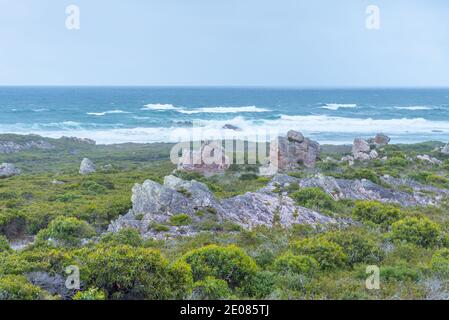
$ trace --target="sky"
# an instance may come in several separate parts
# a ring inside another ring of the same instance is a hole
[[[449,2],[445,0],[344,0],[152,0],[0,0],[0,85],[137,85],[160,86],[264,86],[309,87],[449,87]],[[70,4],[80,8],[80,30],[66,29],[66,8]],[[366,28],[366,7],[375,4],[380,10],[378,31]]]

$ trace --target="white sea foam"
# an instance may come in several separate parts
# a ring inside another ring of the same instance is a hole
[[[45,112],[50,110],[46,108],[38,108],[36,109],[32,109],[33,112]]]
[[[297,116],[283,115],[279,118],[271,120],[250,120],[241,116],[226,120],[201,120],[193,121],[194,127],[200,127],[203,135],[213,137],[220,137],[225,133],[231,134],[238,138],[252,137],[256,131],[271,130],[277,130],[281,135],[292,129],[298,130],[322,143],[329,141],[336,143],[347,143],[357,136],[370,136],[379,132],[394,136],[396,143],[401,141],[414,142],[432,139],[439,140],[449,140],[449,121],[432,121],[421,118],[383,119],[333,117],[321,115]],[[189,139],[191,132],[191,128],[175,126],[171,127],[148,127],[126,128],[118,124],[113,128],[108,127],[97,124],[81,124],[71,121],[65,121],[61,123],[37,124],[32,126],[23,124],[9,125],[0,125],[0,133],[36,134],[56,138],[63,136],[74,136],[93,139],[102,144],[133,142],[139,143],[148,142],[175,142]],[[222,129],[225,124],[229,124],[239,127],[238,131]]]
[[[409,106],[407,107],[395,107],[395,109],[404,110],[409,110],[413,111],[420,110],[430,110],[434,109],[432,107],[424,106]]]
[[[173,110],[180,110],[180,108],[173,106],[175,105],[169,104],[162,104],[156,103],[158,104],[148,104],[144,106],[141,110],[156,110],[160,111]]]
[[[339,108],[356,108],[357,106],[357,104],[345,104],[329,103],[331,104],[327,104],[319,108],[331,110],[335,110],[334,111],[341,109]]]
[[[106,115],[107,114],[126,114],[130,113],[130,112],[117,109],[115,110],[111,110],[103,112],[90,112],[86,113],[87,115],[102,116]]]
[[[209,113],[243,113],[248,112],[246,113],[263,112],[270,112],[271,110],[263,108],[259,108],[255,106],[242,106],[240,107],[215,107],[199,108],[190,110],[182,109],[181,109],[177,111],[183,113],[188,114]]]

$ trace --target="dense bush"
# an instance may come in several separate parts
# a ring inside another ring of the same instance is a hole
[[[287,253],[280,256],[274,261],[273,268],[275,271],[281,274],[291,273],[295,274],[299,274],[303,275],[308,276],[314,273],[319,267],[318,263],[315,259],[308,256],[294,255],[291,253]]]
[[[106,234],[101,237],[100,242],[104,243],[108,243],[110,245],[120,245],[139,246],[143,246],[143,240],[138,230],[131,228],[125,228],[115,233],[110,232]]]
[[[192,295],[192,299],[203,300],[209,300],[228,299],[231,295],[231,290],[230,290],[227,282],[223,280],[211,277],[207,277],[202,280],[195,283]]]
[[[298,205],[315,210],[324,210],[331,211],[335,209],[335,202],[333,198],[323,190],[320,188],[304,188],[296,191],[290,195],[295,200]]]
[[[294,241],[291,246],[294,253],[296,254],[305,255],[309,256],[313,258],[318,262],[321,269],[333,269],[343,267],[345,266],[348,260],[347,256],[344,252],[342,247],[335,243],[329,241],[323,238],[311,238],[303,240]]]
[[[365,222],[369,222],[387,227],[392,223],[400,219],[403,215],[400,209],[394,206],[380,203],[375,201],[359,201],[353,210],[353,214],[357,219]]]
[[[380,275],[382,280],[386,280],[387,281],[391,280],[402,281],[415,281],[419,280],[420,274],[419,270],[417,268],[413,268],[404,263],[398,262],[395,266],[381,266],[380,271]]]
[[[183,226],[188,225],[192,223],[192,219],[189,215],[185,214],[179,214],[177,215],[171,216],[169,220],[171,225],[176,226]]]
[[[75,300],[103,300],[107,299],[105,293],[97,288],[90,288],[84,291],[79,291],[74,295],[72,299]]]
[[[408,161],[405,158],[397,156],[395,156],[388,159],[385,164],[388,166],[399,167],[405,167],[408,165]]]
[[[441,249],[435,252],[433,256],[432,255],[431,265],[431,269],[436,272],[441,276],[447,278],[449,278],[449,249],[445,248],[446,249]]]
[[[192,279],[189,267],[183,263],[177,263],[173,265],[169,265],[168,261],[156,250],[145,248],[136,248],[123,245],[110,247],[105,245],[101,245],[87,255],[85,259],[85,281],[91,286],[104,290],[110,298],[169,299],[182,298],[188,295],[190,291],[192,283]]]
[[[364,179],[369,180],[375,183],[379,184],[380,182],[380,180],[377,174],[373,170],[367,169],[359,169],[351,172],[347,177],[347,178],[354,179]]]
[[[202,248],[193,250],[187,253],[183,258],[191,267],[194,280],[199,282],[209,276],[226,281],[231,289],[239,287],[243,287],[251,283],[258,269],[258,268],[254,260],[250,257],[241,249],[235,246],[222,247],[215,245],[211,245]]]
[[[42,300],[50,298],[50,295],[46,292],[38,287],[35,286],[28,282],[26,278],[22,276],[10,275],[0,277],[0,300]]]
[[[0,235],[0,253],[3,252],[10,252],[11,250],[9,243],[6,237],[2,235]]]
[[[40,231],[37,235],[36,239],[39,241],[55,240],[59,244],[70,246],[76,246],[80,244],[82,239],[89,238],[95,235],[96,233],[94,229],[87,222],[76,219],[76,218],[60,216],[50,222],[49,226],[45,229]]]
[[[383,254],[376,239],[367,232],[357,229],[351,229],[347,230],[341,230],[328,233],[325,238],[341,246],[348,257],[348,264],[353,265],[359,263],[364,263],[368,264],[373,263],[378,263],[382,260]]]
[[[433,246],[437,244],[441,241],[441,232],[439,226],[426,217],[408,217],[393,223],[392,227],[391,238],[395,240],[403,241],[415,244],[416,245],[424,247],[429,247]]]

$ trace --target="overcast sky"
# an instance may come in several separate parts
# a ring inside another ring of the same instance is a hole
[[[449,86],[449,0],[344,0],[138,0],[0,0],[0,85],[198,85],[334,87],[362,86],[366,87]],[[71,31],[66,28],[66,7],[72,3],[80,7],[80,31]],[[380,30],[366,29],[367,5],[377,5],[380,9]]]

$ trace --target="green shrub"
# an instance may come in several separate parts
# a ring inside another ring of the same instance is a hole
[[[365,222],[369,222],[387,227],[392,223],[398,220],[402,217],[402,213],[400,209],[394,206],[390,205],[383,204],[375,201],[359,201],[353,210],[353,214],[357,219]]]
[[[97,288],[90,288],[87,290],[83,291],[79,291],[74,295],[72,299],[75,300],[97,300],[95,301],[102,300],[106,300],[106,294],[102,291]]]
[[[391,238],[395,240],[403,241],[411,243],[423,247],[430,247],[438,244],[441,240],[441,232],[439,226],[435,223],[430,220],[426,217],[408,217],[393,223],[392,227]]]
[[[244,173],[246,174],[242,174],[239,178],[239,180],[245,181],[246,180],[254,180],[258,179],[258,175],[253,173]]]
[[[138,247],[143,245],[143,240],[138,230],[131,228],[125,228],[115,233],[108,233],[103,236],[100,240],[100,242],[105,243],[112,245],[126,245]]]
[[[353,179],[364,179],[369,180],[377,184],[381,183],[380,182],[380,180],[378,176],[373,170],[367,169],[359,169],[353,171],[348,178]]]
[[[313,274],[319,267],[318,263],[315,259],[308,256],[294,255],[290,252],[280,256],[274,261],[273,268],[276,272],[283,274],[289,273],[306,275],[307,276]]]
[[[347,230],[341,230],[329,233],[325,235],[325,238],[341,246],[348,257],[348,262],[350,265],[354,265],[358,263],[363,263],[370,264],[379,263],[382,259],[383,255],[378,243],[374,238],[366,232],[356,229],[351,229]]]
[[[46,292],[40,288],[35,286],[28,282],[26,278],[22,276],[11,275],[8,275],[0,277],[0,300],[40,300],[49,299],[50,295]]]
[[[313,258],[318,262],[321,269],[333,269],[341,267],[344,267],[348,260],[347,256],[344,252],[342,247],[335,243],[329,241],[323,238],[311,238],[298,241],[294,241],[291,246],[294,253],[296,254],[309,256]]]
[[[401,167],[402,168],[407,166],[408,165],[408,161],[404,158],[396,156],[388,159],[385,164],[388,166],[399,167]]]
[[[124,245],[111,247],[103,245],[96,248],[85,257],[85,280],[88,285],[94,287],[104,290],[110,298],[118,299],[122,298],[141,299],[177,299],[185,297],[189,294],[192,284],[192,278],[190,269],[186,264],[180,263],[169,265],[168,261],[161,255],[159,251],[147,248],[136,248]]]
[[[447,278],[449,278],[449,249],[445,248],[446,249],[442,249],[438,250],[433,254],[431,262],[431,270],[435,271],[437,273],[441,276]]]
[[[228,299],[231,295],[231,290],[230,290],[227,282],[223,280],[211,277],[207,277],[202,280],[195,283],[192,295],[193,298],[199,300],[211,300]]]
[[[418,270],[414,268],[411,268],[404,263],[398,263],[395,265],[389,266],[385,266],[380,268],[380,273],[381,279],[387,280],[387,281],[391,280],[402,281],[415,281],[419,280],[420,274]]]
[[[1,235],[0,236],[0,253],[3,252],[10,252],[11,250],[8,240],[5,236]]]
[[[80,186],[85,194],[90,195],[101,195],[107,193],[107,188],[104,186],[94,181],[83,181]]]
[[[57,241],[64,245],[71,246],[76,246],[81,243],[81,239],[93,237],[96,233],[95,230],[86,222],[70,217],[66,217],[60,216],[50,222],[48,228],[42,230],[37,234],[36,239],[39,241],[46,241],[52,239]]]
[[[410,175],[410,177],[418,182],[422,182],[421,183],[434,185],[438,187],[448,187],[449,185],[449,181],[447,178],[434,174],[430,172],[422,171],[418,172]]]
[[[253,280],[247,283],[247,285],[239,292],[241,297],[243,294],[243,297],[250,296],[253,298],[260,299],[266,298],[273,290],[275,284],[276,276],[273,272],[267,271],[258,271],[253,278]]]
[[[169,220],[171,225],[174,226],[184,226],[188,225],[192,223],[192,219],[189,215],[185,214],[177,214],[179,215],[175,215],[171,216]]]
[[[215,245],[210,245],[205,247],[193,250],[184,255],[183,260],[191,266],[193,277],[195,281],[200,281],[208,276],[223,280],[227,282],[231,289],[244,286],[252,281],[258,269],[255,261],[239,248],[235,246],[222,247]]]
[[[167,226],[162,224],[154,223],[150,225],[150,228],[157,232],[166,232],[170,230],[170,227]]]
[[[326,210],[331,211],[335,209],[335,202],[333,198],[323,190],[320,188],[305,188],[295,192],[290,195],[295,200],[298,205],[315,210]]]

